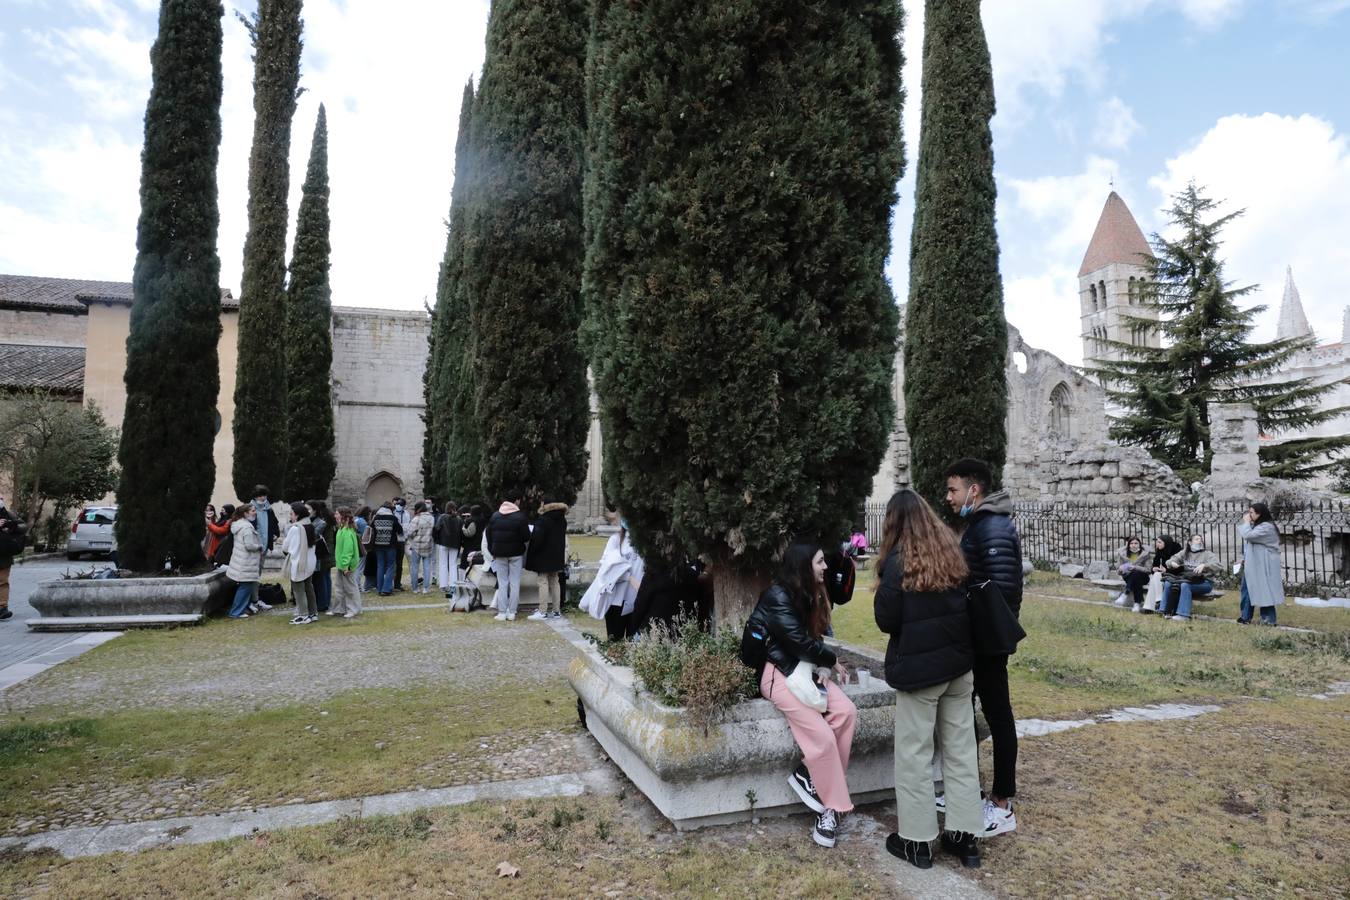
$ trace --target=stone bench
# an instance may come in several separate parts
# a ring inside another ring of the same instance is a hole
[[[43,632],[72,631],[118,631],[133,628],[152,628],[200,625],[205,617],[199,614],[177,614],[173,615],[127,615],[39,617],[26,620],[29,630]]]
[[[1119,578],[1112,579],[1105,578],[1103,579],[1091,579],[1090,583],[1105,590],[1114,597],[1124,590],[1123,580]],[[1215,600],[1224,597],[1226,592],[1221,589],[1216,589],[1205,595],[1194,595],[1193,599],[1198,602]]]

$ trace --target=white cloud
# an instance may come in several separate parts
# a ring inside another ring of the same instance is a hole
[[[1109,149],[1116,150],[1124,150],[1134,136],[1142,130],[1130,106],[1118,97],[1113,96],[1100,107],[1098,111],[1095,135],[1096,142]]]
[[[1308,115],[1293,117],[1268,113],[1256,116],[1237,115],[1221,118],[1199,141],[1165,163],[1165,170],[1149,181],[1161,207],[1192,178],[1213,198],[1226,201],[1225,210],[1246,209],[1246,214],[1230,224],[1223,237],[1228,278],[1240,283],[1259,283],[1261,289],[1251,300],[1270,306],[1259,321],[1258,337],[1272,337],[1282,289],[1285,265],[1292,265],[1310,323],[1323,341],[1339,340],[1343,306],[1350,300],[1345,288],[1350,266],[1350,139],[1324,120]]]

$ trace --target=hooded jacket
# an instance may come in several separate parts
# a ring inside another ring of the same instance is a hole
[[[377,548],[392,547],[403,540],[403,530],[398,518],[387,506],[381,506],[369,525],[373,530],[371,545]]]
[[[540,574],[561,572],[566,564],[566,535],[568,506],[563,503],[549,503],[541,506],[541,514],[530,537],[524,565],[527,570]]]
[[[1195,584],[1207,580],[1218,572],[1221,568],[1218,556],[1208,549],[1193,551],[1188,547],[1169,559],[1166,564],[1169,576],[1174,580],[1183,580]],[[1196,567],[1202,567],[1202,571],[1197,574]]]
[[[405,532],[405,542],[409,551],[417,553],[419,557],[426,557],[430,555],[433,547],[433,533],[436,522],[430,513],[422,512],[412,518]]]
[[[233,541],[230,559],[226,571],[226,577],[237,583],[252,583],[260,580],[262,568],[262,546],[261,539],[254,524],[246,518],[240,518],[230,523],[230,531],[233,536]]]
[[[442,513],[437,519],[433,531],[433,541],[437,546],[457,550],[461,547],[463,524],[458,514]]]
[[[1020,539],[1012,519],[1013,507],[1010,495],[1005,491],[998,491],[987,497],[969,516],[969,524],[961,536],[960,544],[970,570],[969,584],[974,585],[988,580],[996,584],[1015,616],[1019,614],[1022,598],[1023,578]]]
[[[304,581],[314,574],[317,567],[317,560],[314,545],[314,527],[310,519],[306,517],[296,521],[287,532],[283,541],[283,551],[287,557],[285,568],[286,575],[292,581]]]
[[[884,562],[874,600],[874,616],[879,629],[890,636],[885,657],[885,679],[892,688],[902,691],[913,691],[947,682],[973,669],[974,655],[965,586],[929,592],[911,592],[904,589],[902,555],[895,549]]]
[[[528,520],[525,514],[516,504],[507,501],[502,503],[487,525],[486,538],[489,552],[495,558],[509,558],[523,556],[530,541],[530,534]]]

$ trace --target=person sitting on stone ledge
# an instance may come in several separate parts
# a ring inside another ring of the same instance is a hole
[[[1126,607],[1132,601],[1133,612],[1142,612],[1144,595],[1150,576],[1149,558],[1145,554],[1141,537],[1136,535],[1128,538],[1126,545],[1118,550],[1116,556],[1116,565],[1124,583],[1124,590],[1114,604],[1118,607]]]
[[[1220,570],[1218,557],[1206,548],[1203,535],[1196,534],[1191,536],[1187,548],[1167,560],[1162,608],[1158,611],[1165,616],[1169,615],[1173,621],[1187,621],[1191,619],[1193,597],[1209,594],[1213,588],[1211,577]],[[1174,593],[1178,601],[1173,604]]]

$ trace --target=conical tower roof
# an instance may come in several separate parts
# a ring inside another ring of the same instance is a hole
[[[1292,276],[1292,267],[1287,267],[1285,287],[1280,308],[1277,330],[1277,339],[1285,339],[1312,336],[1313,332],[1306,317],[1299,292]]]
[[[1141,265],[1143,255],[1152,258],[1152,253],[1147,240],[1123,199],[1113,190],[1108,197],[1079,272],[1080,277],[1114,263]]]

